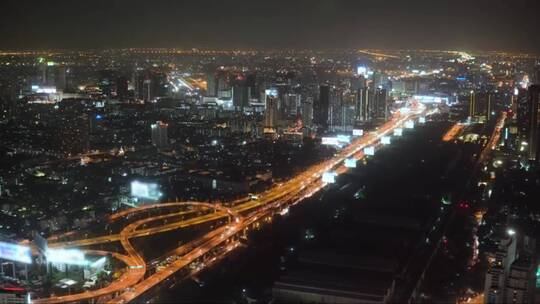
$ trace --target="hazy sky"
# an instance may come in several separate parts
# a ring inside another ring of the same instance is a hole
[[[350,47],[399,49],[418,48],[501,50],[512,50],[540,52],[540,0],[333,0],[174,0],[91,0],[0,0],[0,49],[89,48],[139,47],[280,48],[286,47],[303,48],[329,48]]]

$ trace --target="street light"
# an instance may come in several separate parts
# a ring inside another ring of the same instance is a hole
[[[517,233],[516,232],[514,229],[510,228],[507,229],[507,233],[509,236],[513,236]]]

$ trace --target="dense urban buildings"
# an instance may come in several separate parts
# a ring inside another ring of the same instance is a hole
[[[125,19],[149,5],[137,1],[114,16],[115,24],[106,18],[73,22],[71,15],[119,12],[115,4],[94,3],[83,9],[57,6],[57,45],[45,38],[42,46],[29,47],[40,41],[31,31],[25,40],[6,35],[6,42],[18,45],[0,49],[0,303],[294,303],[535,303],[540,301],[539,241],[540,223],[540,57],[533,52],[454,50],[441,42],[440,47],[409,47],[402,37],[394,35],[403,47],[363,48],[336,43],[356,31],[349,10],[359,9],[356,4],[303,5],[294,15],[317,17],[328,14],[335,26],[314,32],[301,22],[292,27],[281,15],[298,4],[287,3],[268,20],[269,29],[249,18],[266,16],[268,7],[245,3],[213,4],[202,10],[182,10],[177,18],[189,23],[196,14],[199,26],[172,27],[187,41],[201,31],[200,39],[221,35],[215,47],[164,47],[172,13],[157,6],[147,25]],[[272,47],[230,47],[234,34],[255,45],[259,36],[273,43]],[[215,16],[226,16],[232,7],[244,14],[246,24],[236,27],[234,18],[224,27]],[[48,8],[21,7],[9,0],[5,12],[25,11],[25,21]],[[314,37],[326,46],[296,45],[287,36],[298,32],[298,42]],[[0,26],[25,31],[23,22],[6,15]],[[149,47],[125,47],[143,31],[147,40]],[[400,17],[377,19],[377,33]],[[353,16],[371,19],[373,4],[365,4],[366,11]],[[93,34],[99,19],[106,28],[97,40]],[[81,24],[77,37],[65,31]],[[59,41],[74,43],[64,49]],[[445,4],[431,4],[443,11]],[[88,48],[80,39],[93,42]],[[416,38],[417,28],[408,39]]]

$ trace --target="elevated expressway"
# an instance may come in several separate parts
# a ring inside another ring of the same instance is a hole
[[[147,223],[178,218],[196,211],[191,210],[167,213],[138,220],[127,225],[117,234],[77,240],[60,242],[62,236],[50,238],[50,247],[76,247],[115,242],[120,242],[126,254],[101,251],[87,250],[87,254],[110,254],[122,261],[128,266],[126,271],[118,280],[103,288],[76,294],[32,300],[36,303],[54,303],[77,302],[85,300],[111,298],[109,303],[126,303],[135,299],[167,279],[183,270],[188,275],[195,272],[188,267],[194,262],[220,258],[236,247],[235,240],[253,224],[283,208],[299,202],[320,190],[326,184],[320,179],[324,172],[334,171],[338,174],[348,170],[343,164],[344,160],[353,157],[357,159],[364,157],[363,148],[380,145],[380,138],[389,134],[396,128],[400,127],[408,120],[413,120],[422,115],[432,114],[421,107],[404,114],[398,113],[379,128],[356,139],[332,158],[312,166],[284,183],[277,185],[258,195],[259,199],[234,201],[227,204],[213,204],[197,202],[176,202],[143,206],[115,213],[109,217],[110,222],[129,216],[163,208],[192,206],[200,210],[213,210],[213,212],[152,227],[139,229]],[[147,264],[131,243],[129,239],[152,235],[220,219],[229,218],[228,224],[220,226],[168,253],[176,258],[164,268],[148,276]]]

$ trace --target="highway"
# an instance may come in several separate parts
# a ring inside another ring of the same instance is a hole
[[[328,170],[345,171],[344,160],[356,154],[363,156],[362,149],[369,145],[373,145],[383,136],[384,136],[417,114],[396,117],[379,128],[377,132],[371,133],[355,141],[333,158],[314,166],[283,184],[274,187],[260,195],[261,199],[239,206],[236,211],[253,209],[257,206],[261,206],[244,219],[230,223],[223,227],[218,228],[206,234],[198,241],[201,245],[180,256],[171,264],[142,281],[109,302],[110,303],[127,303],[135,299],[147,291],[194,262],[198,259],[221,245],[232,236],[242,232],[252,224],[269,215],[276,209],[288,204],[295,203],[319,190],[324,184],[319,177]],[[229,251],[225,250],[217,259],[222,257]],[[185,245],[179,248],[191,247],[191,245]],[[299,193],[305,193],[302,197]]]
[[[398,113],[379,128],[356,139],[332,158],[315,165],[287,181],[259,194],[256,200],[241,200],[239,204],[231,203],[234,207],[228,208],[221,204],[214,204],[195,202],[179,202],[151,205],[126,210],[110,216],[108,220],[115,220],[136,213],[146,212],[158,208],[168,208],[178,206],[195,206],[204,209],[213,208],[215,212],[150,228],[138,229],[151,222],[179,217],[190,211],[183,211],[153,216],[130,223],[118,234],[51,244],[51,246],[71,247],[76,246],[84,246],[116,241],[120,242],[127,255],[116,256],[129,266],[127,272],[120,279],[101,289],[65,296],[34,300],[35,303],[51,303],[74,302],[98,298],[108,295],[121,293],[109,302],[114,303],[126,303],[136,298],[208,253],[220,253],[213,257],[219,259],[236,246],[225,246],[232,236],[240,234],[256,222],[271,215],[281,208],[297,203],[319,191],[326,184],[320,179],[323,173],[329,171],[341,173],[347,170],[343,163],[345,159],[352,157],[359,159],[364,157],[363,151],[364,147],[380,145],[380,137],[387,135],[395,129],[402,126],[407,120],[411,120],[426,113],[423,107],[404,114]],[[131,238],[151,235],[216,220],[227,216],[231,219],[226,225],[215,228],[202,236],[172,251],[174,261],[161,270],[144,279],[148,265],[130,242]]]

